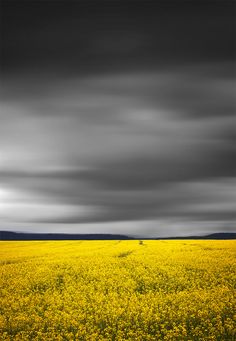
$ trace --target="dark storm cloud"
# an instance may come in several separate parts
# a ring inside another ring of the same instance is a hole
[[[39,217],[36,213],[31,219],[33,221],[57,223],[69,223],[126,221],[130,221],[171,218],[196,221],[229,220],[235,219],[235,192],[234,188],[235,182],[234,178],[221,177],[213,179],[207,179],[188,181],[182,181],[163,183],[154,188],[139,188],[114,189],[114,186],[108,190],[104,187],[98,188],[89,182],[85,183],[83,176],[80,178],[63,174],[32,174],[27,176],[22,174],[13,173],[5,176],[4,183],[7,188],[13,188],[19,191],[21,199],[21,203],[25,203],[25,207],[31,208],[29,202],[36,202],[36,206],[43,203],[50,210],[51,207],[57,208],[56,214],[52,214],[48,218],[43,209]],[[27,222],[29,213],[26,210],[23,215]],[[11,216],[19,219],[17,212],[12,212]],[[61,208],[61,214],[57,214]],[[70,214],[66,214],[69,208]],[[3,173],[0,178],[3,180]],[[43,201],[39,201],[40,197]]]
[[[109,70],[160,68],[165,65],[178,64],[200,61],[219,61],[232,60],[234,52],[233,15],[234,3],[229,1],[216,2],[208,1],[171,1],[80,1],[76,2],[68,1],[33,1],[3,1],[3,44],[4,48],[3,59],[3,65],[6,72],[14,72],[22,70],[39,73],[39,71],[52,72],[92,73],[100,71]]]
[[[235,154],[233,150],[228,152],[223,151],[211,152],[206,153],[202,150],[201,156],[194,155],[183,155],[170,158],[163,158],[153,156],[149,158],[144,156],[137,159],[133,159],[117,161],[96,169],[82,173],[79,178],[89,181],[95,186],[112,190],[129,190],[154,189],[161,183],[165,183],[179,181],[189,181],[197,179],[214,178],[223,176],[234,176],[234,159]]]
[[[3,223],[40,223],[44,226],[51,226],[55,223],[72,232],[80,227],[69,227],[63,224],[74,224],[106,222],[128,222],[138,224],[131,228],[132,233],[141,231],[139,220],[145,225],[147,221],[171,221],[169,229],[165,224],[166,234],[172,234],[173,222],[197,222],[202,226],[209,224],[233,223],[235,207],[235,144],[234,127],[235,111],[233,67],[233,41],[232,2],[134,2],[130,1],[92,2],[5,1],[3,5],[4,13],[4,47],[3,52],[4,81],[0,101],[0,218]],[[155,230],[152,225],[146,232],[154,234]],[[111,231],[124,232],[125,226],[121,230],[111,227]],[[186,227],[179,227],[179,233],[186,231]]]
[[[156,72],[130,72],[116,73],[94,76],[52,78],[38,77],[26,77],[22,83],[22,77],[6,80],[1,96],[3,101],[23,101],[24,105],[27,96],[29,106],[33,103],[34,111],[29,114],[46,115],[73,115],[79,117],[84,123],[99,124],[108,124],[112,123],[122,124],[118,111],[120,106],[136,103],[140,110],[153,107],[154,112],[157,107],[175,112],[180,119],[202,119],[212,117],[234,116],[235,112],[233,65],[232,61],[222,63],[198,63],[188,67],[171,68],[167,71],[163,70]],[[231,76],[227,73],[232,69]]]

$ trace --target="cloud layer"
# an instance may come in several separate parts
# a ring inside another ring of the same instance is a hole
[[[235,215],[235,145],[234,140],[235,106],[234,95],[235,81],[233,77],[234,57],[232,6],[231,2],[216,2],[182,1],[177,2],[137,1],[135,7],[132,1],[101,2],[99,6],[94,2],[35,2],[23,1],[24,5],[10,1],[3,4],[4,14],[3,83],[0,102],[0,228],[23,228],[37,230],[81,232],[109,232],[154,235],[164,235],[208,232],[234,228]]]
[[[6,221],[12,221],[52,223],[78,223],[173,219],[195,221],[233,221],[235,197],[233,189],[234,183],[234,162],[235,146],[233,142],[233,124],[234,118],[233,105],[232,80],[228,77],[212,77],[210,72],[203,75],[193,68],[187,72],[183,70],[170,72],[115,74],[92,77],[63,79],[47,84],[46,90],[43,80],[37,81],[35,94],[30,96],[28,92],[34,92],[34,82],[29,82],[21,93],[15,90],[18,80],[14,80],[14,85],[9,81],[5,89],[4,99],[1,104],[2,119],[1,132],[1,181],[5,192],[9,191],[9,199],[2,197],[1,218]],[[225,66],[217,63],[216,71]]]

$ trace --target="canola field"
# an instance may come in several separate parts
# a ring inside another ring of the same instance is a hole
[[[236,264],[235,259],[236,241],[191,240],[161,241],[116,241],[60,241],[0,242],[0,285],[1,295],[0,340],[87,340],[91,341],[104,340],[130,341],[183,340],[236,340],[235,306]]]

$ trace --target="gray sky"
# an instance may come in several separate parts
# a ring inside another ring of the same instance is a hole
[[[38,2],[31,6],[26,1],[24,11],[19,9],[12,0],[5,7],[5,37],[2,88],[0,102],[0,229],[41,232],[118,233],[148,236],[159,236],[201,234],[220,231],[230,231],[234,229],[236,196],[235,185],[235,114],[233,66],[233,27],[231,21],[230,1],[223,6],[219,0],[205,6],[178,2],[182,6],[165,5],[133,7],[129,1],[126,9],[123,1],[117,2],[115,9],[104,2],[96,15],[94,5],[87,9],[83,7],[84,15],[82,20],[79,8],[70,8],[70,2],[57,3],[51,8],[50,2]],[[130,19],[117,16],[117,7],[120,15],[131,11]],[[43,11],[43,26],[38,19],[39,11]],[[211,28],[220,33],[217,41]],[[57,11],[52,25],[52,9]]]

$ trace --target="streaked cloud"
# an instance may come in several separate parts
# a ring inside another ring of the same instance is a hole
[[[33,97],[28,94],[34,87],[33,83],[26,84],[24,92],[19,95],[14,89],[19,79],[6,85],[4,99],[1,104],[2,122],[1,129],[1,182],[6,190],[17,191],[14,202],[5,202],[1,207],[1,220],[12,221],[64,223],[79,223],[127,221],[142,221],[156,219],[170,219],[197,221],[233,220],[235,197],[232,190],[234,186],[234,161],[235,147],[232,140],[233,108],[232,78],[207,74],[199,75],[193,66],[192,71],[178,70],[174,72],[117,74],[95,77],[62,79],[47,85],[45,92],[43,79],[36,84],[38,90]],[[27,192],[27,200],[22,203],[23,194]],[[11,101],[7,99],[11,92]],[[217,65],[216,69],[225,66]]]
[[[155,235],[185,234],[206,231],[231,230],[235,220],[234,210],[235,194],[235,97],[233,12],[233,5],[230,1],[220,2],[179,1],[175,3],[162,1],[137,1],[96,2],[51,2],[45,1],[17,3],[4,1],[2,78],[0,104],[0,228],[22,228],[38,230],[81,232],[107,232]]]

